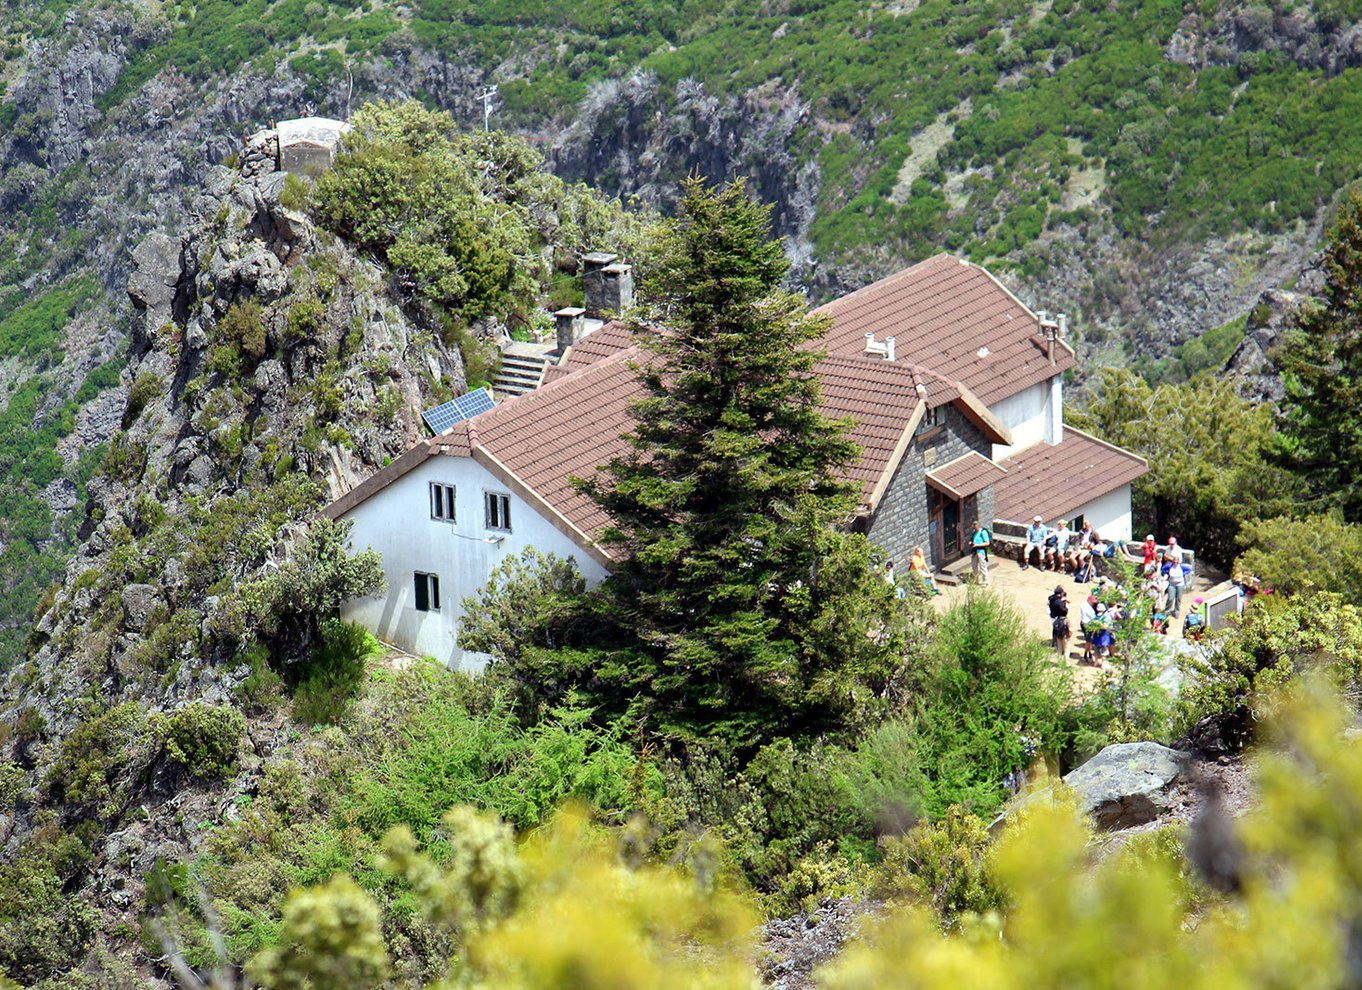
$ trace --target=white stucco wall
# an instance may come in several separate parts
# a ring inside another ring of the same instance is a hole
[[[457,641],[462,599],[476,592],[499,562],[531,546],[541,551],[574,558],[581,573],[593,584],[605,578],[605,569],[523,501],[511,495],[511,533],[485,529],[484,492],[511,493],[494,475],[468,457],[433,457],[344,516],[354,522],[349,541],[355,551],[372,548],[381,552],[388,586],[385,593],[349,602],[341,609],[344,619],[361,623],[382,640],[414,654],[436,657],[454,669],[481,671],[488,657],[459,649]],[[456,486],[456,521],[451,523],[431,518],[430,482]],[[415,575],[417,571],[439,576],[440,611],[418,612],[415,607]],[[505,537],[499,544],[488,544],[485,537]]]
[[[1015,452],[1041,442],[1057,443],[1062,437],[1062,426],[1057,424],[1062,420],[1062,388],[1058,375],[995,403],[988,408],[1011,430],[1013,441],[1011,445],[994,444],[992,456],[995,461],[1009,456]]]
[[[1109,541],[1132,541],[1131,489],[1130,485],[1125,485],[1096,499],[1073,511],[1071,517],[1082,515],[1085,520],[1091,522],[1101,537]]]

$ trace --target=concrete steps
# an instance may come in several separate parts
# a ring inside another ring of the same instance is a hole
[[[501,398],[525,394],[538,388],[541,383],[549,361],[546,355],[515,353],[508,351],[503,353],[500,366],[492,386],[496,395]]]

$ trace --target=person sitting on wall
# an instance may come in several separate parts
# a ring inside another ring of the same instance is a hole
[[[1047,566],[1052,566],[1055,571],[1072,570],[1072,551],[1071,544],[1074,534],[1068,527],[1066,520],[1060,520],[1056,529],[1051,532],[1047,538],[1047,549],[1046,560]]]
[[[1049,532],[1048,528],[1044,525],[1042,516],[1036,515],[1026,531],[1026,539],[1021,558],[1021,569],[1026,571],[1031,562],[1031,555],[1034,550],[1036,557],[1036,566],[1041,567],[1044,563],[1044,554],[1045,542]]]
[[[909,569],[910,575],[915,574],[919,576],[929,591],[934,595],[941,594],[927,565],[923,551],[922,546],[915,546],[910,560]]]
[[[1062,520],[1058,531],[1060,555],[1065,570],[1071,572],[1077,569],[1079,565],[1079,551],[1075,533],[1067,528],[1067,522]]]
[[[1058,532],[1054,529],[1049,529],[1044,540],[1041,555],[1041,569],[1046,570],[1051,569],[1060,570],[1060,552],[1058,548]]]

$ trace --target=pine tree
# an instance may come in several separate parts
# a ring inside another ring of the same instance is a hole
[[[1349,522],[1362,521],[1362,485],[1357,484],[1362,471],[1362,190],[1353,189],[1345,201],[1324,253],[1325,284],[1322,301],[1304,306],[1296,329],[1284,346],[1281,359],[1288,399],[1283,431],[1285,455],[1323,501],[1338,507]]]
[[[807,315],[801,298],[779,287],[788,267],[780,243],[769,239],[769,208],[750,203],[741,181],[719,191],[688,180],[665,262],[654,280],[662,302],[635,329],[647,352],[639,371],[648,394],[636,403],[630,453],[613,461],[601,476],[582,485],[615,520],[604,537],[623,557],[605,592],[612,618],[640,644],[625,660],[597,672],[597,684],[611,694],[633,697],[635,711],[665,733],[719,737],[741,746],[761,738],[775,726],[788,735],[834,723],[886,673],[895,649],[892,589],[878,577],[873,548],[841,528],[853,515],[856,490],[836,473],[858,454],[844,424],[821,413],[816,366],[823,325]]]

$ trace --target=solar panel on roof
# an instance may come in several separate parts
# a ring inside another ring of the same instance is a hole
[[[484,386],[423,412],[422,417],[426,425],[436,435],[443,433],[458,423],[490,410],[495,407],[490,389]]]

